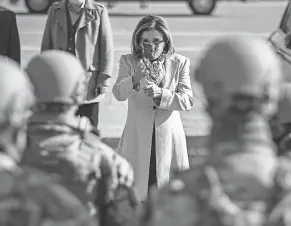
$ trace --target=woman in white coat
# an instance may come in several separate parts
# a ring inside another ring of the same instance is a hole
[[[146,16],[140,20],[135,29],[132,38],[132,54],[122,55],[120,59],[118,77],[113,88],[113,94],[118,101],[124,101],[128,100],[128,113],[126,123],[118,148],[118,152],[124,156],[133,166],[135,173],[135,179],[137,188],[142,200],[146,200],[148,189],[151,185],[161,186],[169,181],[172,169],[185,170],[189,168],[189,163],[187,150],[186,139],[179,111],[186,111],[191,109],[193,105],[193,99],[190,78],[189,74],[190,70],[190,63],[189,59],[181,55],[174,53],[173,41],[168,27],[163,18],[156,16]]]

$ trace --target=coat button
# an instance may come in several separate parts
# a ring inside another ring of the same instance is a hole
[[[153,106],[153,108],[155,111],[157,107],[155,106]]]

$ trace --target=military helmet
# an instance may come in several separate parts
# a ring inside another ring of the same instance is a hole
[[[35,92],[36,98],[38,103],[53,103],[76,104],[80,102],[85,94],[85,86],[84,88],[85,80],[85,72],[81,64],[77,58],[71,54],[63,51],[57,50],[49,50],[43,52],[35,57],[28,63],[27,68],[27,72],[35,88]]]
[[[282,77],[280,64],[275,53],[267,43],[266,41],[255,38],[239,37],[231,37],[229,38],[225,38],[215,41],[205,53],[201,60],[196,72],[197,80],[204,88],[205,93],[209,103],[216,103],[225,104],[226,101],[237,95],[243,95],[264,100],[262,108],[262,112],[266,115],[272,114],[276,111],[277,103],[279,96],[279,87]]]
[[[279,101],[277,115],[276,116],[277,123],[282,124],[291,123],[291,83],[285,83],[282,87],[282,95]]]
[[[7,119],[12,126],[20,126],[24,123],[27,118],[30,108],[34,102],[33,93],[33,89],[26,74],[22,71],[17,63],[5,57],[0,56],[0,125],[3,123],[7,123]]]

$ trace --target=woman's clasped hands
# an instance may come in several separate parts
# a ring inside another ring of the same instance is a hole
[[[162,93],[162,89],[155,84],[156,83],[150,82],[152,83],[147,83],[149,84],[143,87],[143,88],[145,95],[152,98],[156,98],[161,97]]]
[[[133,76],[133,84],[136,85],[144,78],[145,78],[149,75],[150,71],[147,68],[142,59],[140,59],[140,60],[137,64],[136,70],[134,75]]]
[[[142,59],[138,62],[135,74],[133,76],[133,81],[134,85],[138,84],[142,79],[147,77],[148,76],[150,72],[147,68],[145,64]],[[161,97],[162,93],[162,89],[159,87],[153,82],[151,82],[147,81],[147,85],[143,87],[143,88],[145,95],[151,98],[154,98]]]

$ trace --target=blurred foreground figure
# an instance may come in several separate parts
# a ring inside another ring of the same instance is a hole
[[[110,210],[118,207],[115,206],[116,191],[120,191],[119,187],[125,187],[122,189],[126,196],[129,194],[135,197],[131,192],[133,181],[133,171],[130,164],[113,150],[102,142],[97,136],[92,133],[94,129],[86,118],[80,118],[75,115],[78,105],[82,100],[82,95],[86,91],[85,78],[85,72],[80,62],[72,55],[63,51],[53,50],[48,50],[33,58],[29,63],[27,67],[27,71],[32,83],[35,87],[36,105],[34,114],[32,116],[28,126],[28,145],[27,149],[24,153],[22,164],[35,167],[51,174],[55,174],[61,176],[65,186],[85,204],[89,205],[92,215],[96,213],[96,207],[100,207],[98,213],[100,216],[102,226],[110,225],[114,225],[114,220],[119,217],[115,215],[106,219],[105,218]],[[137,201],[134,199],[129,199],[126,197],[126,201],[130,200]]]
[[[211,45],[202,58],[196,72],[197,79],[203,86],[208,102],[207,110],[213,121],[213,126],[208,143],[209,154],[205,162],[184,173],[178,173],[170,183],[159,191],[152,190],[143,219],[144,225],[157,226],[195,225],[216,226],[258,226],[264,224],[264,216],[266,209],[266,202],[270,198],[274,184],[273,180],[277,167],[277,160],[268,125],[268,118],[276,112],[281,80],[280,65],[274,53],[264,40],[249,38],[227,38],[217,41]]]
[[[3,226],[80,226],[94,226],[98,225],[96,221],[88,216],[89,214],[85,206],[76,197],[60,184],[55,181],[51,177],[33,169],[25,168],[18,174],[6,171],[0,171],[0,225]]]
[[[31,108],[34,102],[32,87],[26,75],[21,70],[17,63],[4,57],[0,56],[0,169],[10,171],[19,170],[17,165],[21,157],[26,144],[26,126],[28,118],[31,112]]]
[[[13,60],[8,60],[4,57],[0,57],[0,226],[63,226],[67,225],[74,226],[96,226],[96,221],[89,221],[88,211],[85,211],[85,207],[76,197],[63,187],[48,177],[37,171],[30,169],[21,169],[18,164],[26,144],[26,126],[32,105],[34,104],[33,92],[32,87],[26,75],[22,72],[17,64]]]

